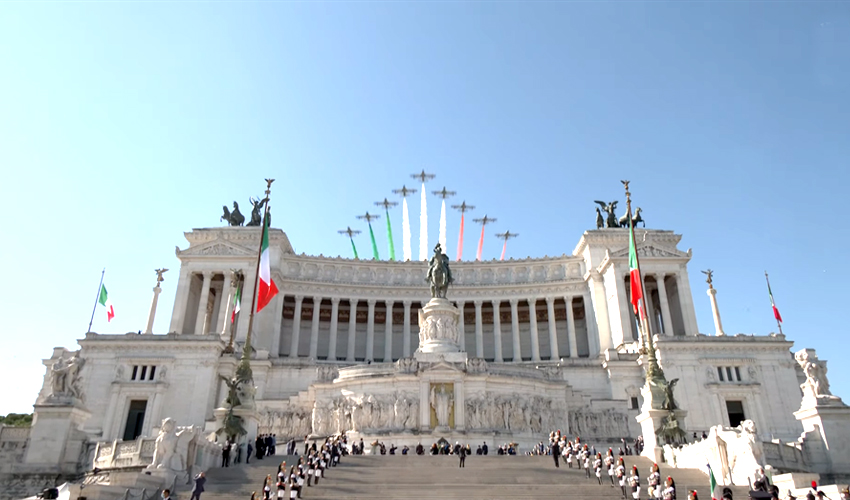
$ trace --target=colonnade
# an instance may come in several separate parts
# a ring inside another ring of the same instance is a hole
[[[306,296],[298,294],[285,296],[284,319],[280,324],[279,335],[283,340],[280,355],[291,358],[307,358],[350,362],[372,360],[390,361],[398,358],[411,356],[417,347],[411,339],[418,329],[414,312],[423,304],[411,300],[379,299],[342,299],[338,297]],[[598,335],[590,306],[590,293],[560,296],[483,300],[458,300],[454,303],[461,311],[459,325],[461,350],[467,350],[473,356],[491,359],[495,362],[509,362],[557,360],[563,356],[580,357],[578,338],[583,338],[584,356],[599,353]],[[583,329],[577,329],[574,309],[575,305],[583,308]],[[510,314],[510,332],[503,331],[502,316]],[[559,332],[567,337],[565,353],[561,353]],[[467,329],[466,315],[474,313],[474,328]],[[338,352],[340,337],[347,334],[344,353]],[[509,339],[511,347],[509,357],[503,354],[503,343]],[[542,352],[540,334],[547,335],[546,352]],[[547,322],[546,331],[540,332],[538,319]],[[545,301],[545,309],[540,319],[538,308]],[[467,346],[467,333],[474,339],[474,344]],[[310,321],[309,331],[305,331],[302,321]],[[485,345],[492,347],[492,352],[485,355]],[[521,322],[520,307],[527,318]],[[559,301],[559,313],[556,317],[556,301]],[[401,350],[393,344],[401,340]],[[382,341],[376,349],[376,340],[382,337]],[[309,333],[309,343],[302,338]],[[558,320],[565,322],[559,329]],[[485,309],[489,321],[485,324]],[[356,356],[356,350],[366,354]],[[331,305],[328,318],[328,300]]]
[[[653,333],[667,336],[682,335],[693,335],[697,334],[696,321],[691,303],[685,301],[690,300],[690,289],[686,278],[682,272],[669,273],[663,272],[643,272],[645,290],[644,295]],[[630,295],[629,278],[627,274],[623,279],[617,282],[621,313],[628,318],[628,322],[631,326],[633,338],[637,335],[636,322],[633,310],[630,304]],[[668,279],[674,288],[668,292],[667,283]],[[656,295],[658,299],[656,304]]]

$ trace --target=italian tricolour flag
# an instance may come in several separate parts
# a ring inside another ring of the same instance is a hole
[[[720,500],[721,496],[719,492],[717,492],[718,485],[710,465],[708,465],[709,473],[710,484],[710,488],[712,500]]]
[[[263,231],[259,271],[259,288],[257,300],[257,312],[263,309],[278,292],[277,288],[271,277],[269,248],[268,225],[268,220],[264,224]]]
[[[231,318],[231,323],[235,322],[236,316],[241,309],[241,300],[242,288],[241,283],[237,289],[233,299],[233,308]]]
[[[99,296],[98,303],[104,306],[106,310],[107,314],[107,319],[109,323],[113,319],[115,315],[112,303],[108,297],[108,293],[106,287],[102,284]]]
[[[644,310],[641,303],[643,299],[641,281],[638,265],[638,259],[636,251],[633,227],[630,220],[629,231],[629,258],[630,280],[631,303],[634,309],[635,315],[639,317],[641,321],[644,319]]]

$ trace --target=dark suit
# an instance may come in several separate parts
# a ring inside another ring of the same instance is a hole
[[[465,447],[461,447],[459,451],[459,455],[460,459],[459,467],[465,467],[465,459],[467,455],[467,451]]]
[[[551,452],[556,467],[559,467],[559,462],[560,448],[557,442],[553,442],[551,446]]]
[[[200,500],[201,493],[205,491],[204,486],[206,479],[199,474],[194,478],[194,485],[191,491],[191,496],[190,500]]]

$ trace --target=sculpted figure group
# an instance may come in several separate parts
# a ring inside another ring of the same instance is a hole
[[[73,397],[83,401],[84,397],[81,384],[82,380],[81,371],[85,363],[85,359],[80,357],[77,351],[71,358],[61,357],[54,362],[51,366],[50,374],[51,384],[51,392],[48,397],[60,398],[63,397]]]

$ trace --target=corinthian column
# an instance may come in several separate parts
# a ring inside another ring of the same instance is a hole
[[[403,303],[404,309],[403,332],[403,356],[408,358],[411,354],[411,331],[410,318],[412,302],[406,299]]]
[[[521,352],[521,348],[518,315],[518,299],[510,299],[512,333],[512,343],[513,357],[512,361],[517,362],[522,361]]]
[[[374,318],[376,299],[368,299],[367,302],[368,306],[367,327],[366,352],[366,361],[373,360],[374,358]]]
[[[394,301],[388,299],[386,302],[385,327],[385,334],[384,355],[383,362],[392,362],[392,339],[393,317],[392,318]]]
[[[494,340],[495,362],[503,363],[502,348],[502,341],[500,317],[500,313],[499,309],[500,305],[500,301],[496,300],[492,300],[493,312],[493,322]]]
[[[301,295],[295,295],[295,308],[293,318],[293,322],[291,339],[289,357],[292,358],[297,358],[298,354],[300,339],[301,323],[302,305],[304,297]],[[239,323],[242,323],[241,319]]]
[[[224,282],[222,290],[223,298],[226,292],[226,301],[221,308],[220,306],[221,314],[218,323],[220,330],[219,332],[223,339],[227,338],[229,322],[229,318],[231,311],[235,286],[233,279],[235,273],[232,271],[228,273],[224,273]]]
[[[569,351],[569,357],[574,358],[578,357],[577,349],[576,332],[573,307],[573,296],[566,296],[565,300],[567,316]]]
[[[464,307],[465,303],[462,301],[457,301],[457,308],[459,309],[460,313],[458,324],[459,340],[459,346],[461,351],[464,352],[466,351],[465,344],[465,338]]]
[[[338,332],[338,318],[340,298],[335,297],[331,299],[332,307],[330,329],[330,334],[327,361],[336,361],[337,340]]]
[[[346,361],[352,362],[355,361],[355,346],[356,326],[356,322],[358,299],[349,299],[350,308],[349,306],[349,325],[347,349],[347,354]]]
[[[209,271],[203,271],[203,281],[196,318],[194,335],[204,335],[205,318],[207,313],[208,306],[210,285],[213,273]]]
[[[662,331],[665,336],[672,336],[674,333],[672,325],[671,316],[668,297],[667,296],[665,281],[666,275],[662,273],[656,273],[655,277],[658,290],[660,306],[661,306],[662,320]]]
[[[313,360],[317,359],[318,340],[320,317],[320,313],[322,298],[320,297],[313,297],[312,301],[313,303],[313,308],[311,326],[311,332],[309,356]]]
[[[550,350],[550,360],[555,360],[560,359],[557,335],[555,310],[554,305],[555,297],[546,297],[547,309],[547,317],[549,334]]]
[[[475,331],[476,353],[476,357],[480,358],[484,358],[483,349],[483,331],[482,308],[483,302],[480,300],[474,300],[475,312]]]
[[[539,337],[537,319],[537,309],[536,311],[537,297],[528,299],[529,309],[530,333],[531,337],[532,357],[532,361],[541,361],[540,356]]]

